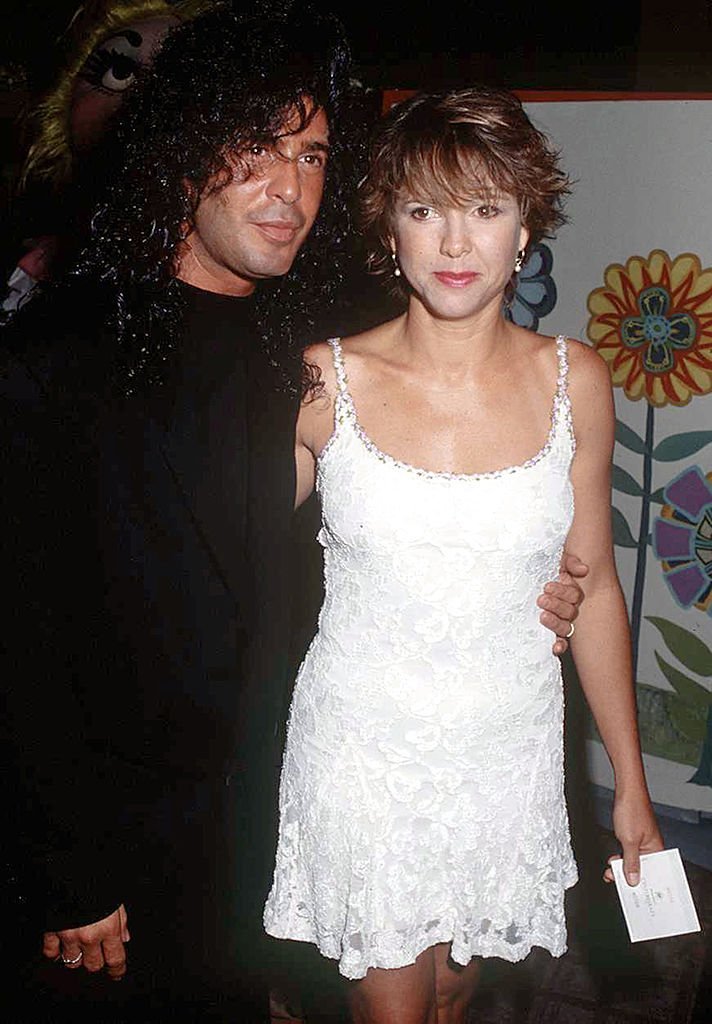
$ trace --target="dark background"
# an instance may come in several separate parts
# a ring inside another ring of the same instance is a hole
[[[536,0],[486,4],[470,0],[314,0],[312,5],[335,11],[342,18],[352,45],[357,79],[374,90],[393,88],[441,88],[481,81],[522,89],[712,92],[712,0],[577,0]],[[53,80],[59,55],[57,42],[78,5],[78,0],[2,0],[3,31],[0,35],[0,229],[9,243],[11,198],[17,170],[25,142],[22,129],[27,107]],[[269,6],[268,0],[249,0],[252,5]]]
[[[712,90],[712,3],[708,0],[582,0],[536,0],[486,4],[472,0],[312,0],[312,5],[335,11],[345,23],[359,74],[367,84],[390,87],[433,87],[481,78],[521,88],[680,90]],[[78,0],[3,0],[3,37],[0,43],[0,66],[6,78],[10,66],[27,71],[32,88],[52,74],[54,43],[76,8]]]
[[[536,0],[486,4],[470,0],[314,0],[312,5],[335,11],[342,18],[352,45],[356,77],[371,88],[441,88],[482,80],[511,87],[581,90],[712,91],[712,0],[582,0]],[[77,0],[3,0],[0,42],[0,171],[2,175],[2,220],[6,211],[22,144],[22,124],[28,103],[52,81],[57,63],[57,41],[78,5]]]

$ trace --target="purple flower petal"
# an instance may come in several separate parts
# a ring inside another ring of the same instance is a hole
[[[684,608],[688,608],[703,597],[710,585],[710,581],[698,565],[690,565],[675,569],[665,574],[665,579],[678,603]]]
[[[653,549],[657,558],[668,561],[675,561],[679,560],[694,561],[695,557],[695,547],[696,531],[694,527],[676,523],[662,518],[656,518],[653,529]]]
[[[697,465],[685,471],[665,488],[664,494],[666,501],[673,505],[692,520],[698,520],[705,506],[712,503],[712,490]]]

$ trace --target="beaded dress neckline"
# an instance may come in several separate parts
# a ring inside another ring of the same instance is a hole
[[[570,401],[567,393],[568,370],[567,342],[565,336],[559,334],[556,339],[558,366],[558,376],[550,414],[550,427],[543,446],[533,455],[523,462],[493,470],[475,473],[458,473],[430,470],[408,463],[386,453],[375,444],[360,424],[354,402],[348,387],[348,381],[340,338],[329,339],[328,343],[332,349],[338,389],[335,404],[335,425],[332,433],[318,457],[316,463],[320,464],[334,443],[342,426],[348,425],[367,451],[381,462],[406,472],[428,479],[451,481],[472,481],[498,478],[529,469],[546,457],[552,449],[560,422],[565,426],[571,442],[575,446],[571,415]]]

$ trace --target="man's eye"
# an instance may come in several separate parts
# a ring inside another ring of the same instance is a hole
[[[300,164],[307,172],[312,173],[318,172],[324,169],[326,165],[326,159],[324,154],[312,152],[303,154],[300,158]]]

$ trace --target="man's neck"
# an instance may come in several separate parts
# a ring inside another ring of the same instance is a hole
[[[203,262],[197,259],[192,249],[188,248],[182,256],[177,268],[176,277],[183,282],[203,291],[226,296],[239,297],[247,297],[255,291],[255,283],[230,272],[227,268],[222,268],[217,272],[206,267]]]

